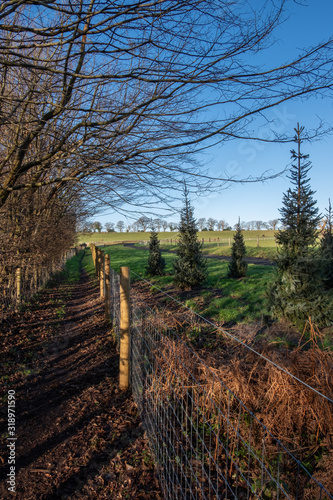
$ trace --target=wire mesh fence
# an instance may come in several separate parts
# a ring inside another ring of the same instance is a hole
[[[315,464],[332,451],[328,442],[320,444],[321,423],[312,416],[320,407],[327,428],[333,430],[333,398],[331,378],[327,377],[330,393],[325,396],[300,379],[256,352],[251,353],[281,372],[281,378],[272,378],[272,383],[278,386],[273,394],[279,394],[279,386],[288,392],[288,387],[293,387],[293,392],[299,399],[299,409],[297,418],[302,424],[302,420],[314,419],[303,432],[314,432],[315,447],[302,447],[302,437],[293,435],[281,437],[281,433],[274,433],[264,421],[264,401],[257,403],[257,411],[253,411],[235,391],[229,378],[224,379],[219,371],[206,364],[177,331],[169,326],[158,310],[147,305],[144,296],[135,293],[131,289],[131,339],[130,358],[132,391],[145,427],[165,499],[257,499],[324,500],[333,499],[332,479],[329,470],[317,475]],[[119,343],[120,337],[120,276],[111,268],[110,275],[111,292],[110,296],[113,326]],[[282,400],[273,405],[271,413],[280,423],[284,417]],[[254,362],[250,377],[255,385],[261,382],[257,372],[264,368]],[[230,356],[230,366],[234,362]]]
[[[175,332],[165,326],[156,312],[139,303],[132,293],[132,385],[133,393],[147,430],[147,434],[155,459],[165,498],[176,499],[232,499],[301,499],[305,498],[328,499],[333,496],[321,483],[314,478],[302,460],[288,450],[230,389],[198,356]]]

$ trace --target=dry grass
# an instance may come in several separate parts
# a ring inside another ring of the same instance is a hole
[[[169,430],[166,425],[164,431],[180,450],[184,450],[197,460],[199,455],[202,469],[210,468],[214,459],[234,490],[243,493],[247,490],[262,498],[275,498],[279,488],[293,499],[298,488],[300,498],[320,498],[320,489],[311,476],[324,485],[327,491],[333,493],[333,420],[332,403],[264,359],[268,359],[329,398],[333,400],[333,355],[319,348],[321,334],[310,321],[302,338],[298,335],[298,347],[288,349],[275,342],[267,343],[267,337],[277,338],[277,332],[286,336],[287,325],[275,324],[265,334],[265,339],[257,338],[258,326],[253,327],[255,331],[250,335],[251,345],[261,356],[230,339],[222,338],[215,349],[190,348],[165,325],[175,331],[182,332],[186,323],[194,330],[194,316],[184,317],[185,313],[169,314],[167,306],[164,311],[145,313],[145,334],[149,337],[154,331],[155,341],[150,347],[148,356],[154,369],[150,375],[146,395],[152,410],[158,412],[160,407],[172,408],[169,415],[174,415]],[[194,476],[194,469],[189,462],[184,468],[187,475]],[[204,458],[198,448],[211,449]],[[223,488],[223,481],[216,475],[215,482]],[[192,430],[190,438],[183,429]],[[295,338],[296,333],[290,329],[289,335]],[[197,331],[203,332],[202,325],[198,324]],[[202,476],[202,489],[206,487]]]

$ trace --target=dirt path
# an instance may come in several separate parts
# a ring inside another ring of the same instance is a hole
[[[24,500],[62,498],[157,499],[161,496],[153,465],[135,403],[130,395],[122,393],[118,388],[118,357],[109,327],[104,324],[103,311],[97,288],[87,275],[83,274],[77,285],[63,285],[47,290],[32,307],[13,322],[2,326],[1,334],[2,348],[2,365],[7,370],[2,396],[10,389],[15,390],[16,402],[16,498]],[[8,491],[7,475],[9,471],[6,433],[7,427],[7,403],[2,400],[0,499],[6,499],[15,496]],[[67,307],[58,306],[67,300]]]

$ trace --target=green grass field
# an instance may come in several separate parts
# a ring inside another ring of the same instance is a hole
[[[202,288],[198,289],[197,294],[186,301],[185,305],[206,317],[222,323],[232,323],[241,322],[248,323],[259,319],[268,314],[268,304],[265,295],[266,288],[274,273],[274,267],[249,264],[247,276],[239,280],[234,280],[227,277],[228,262],[208,258],[208,279]],[[175,255],[164,253],[166,264],[166,275],[162,277],[147,278],[145,270],[147,265],[148,251],[140,247],[128,248],[121,245],[113,245],[102,249],[110,255],[111,267],[118,272],[121,266],[129,266],[132,272],[131,277],[132,282],[141,278],[146,278],[152,283],[166,291],[173,289],[172,278],[172,265]]]
[[[150,232],[138,232],[136,233],[132,232],[126,233],[128,232],[113,232],[107,233],[103,232],[99,233],[78,233],[77,238],[77,243],[88,243],[93,242],[99,244],[99,243],[112,244],[116,242],[125,242],[130,241],[132,242],[145,241],[149,240],[150,236]],[[178,232],[162,232],[158,234],[160,239],[175,238]]]
[[[134,242],[143,241],[149,241],[150,236],[150,232],[121,232],[112,232],[108,233],[104,232],[96,233],[78,233],[77,238],[77,243],[86,243],[95,242],[108,243],[132,241]],[[244,239],[255,246],[257,242],[258,235],[260,241],[268,243],[264,246],[275,246],[274,236],[275,232],[271,230],[267,230],[261,231],[255,230],[253,231],[243,231]],[[204,239],[208,243],[210,238],[211,243],[220,239],[221,243],[228,245],[230,237],[232,242],[232,238],[236,231],[198,231],[198,237],[200,240]],[[177,232],[159,232],[158,236],[161,241],[175,239],[179,233]]]
[[[276,245],[274,237],[274,231],[244,231],[244,238],[247,250],[247,256],[274,259],[276,251]],[[137,244],[147,245],[150,237],[150,232],[126,233],[112,232],[114,233],[79,233],[77,239],[78,243],[88,243],[93,242],[99,245],[111,245],[126,242],[132,242]],[[202,231],[198,233],[198,238],[204,241],[203,249],[205,254],[226,255],[231,255],[231,247],[233,240],[234,231]],[[159,237],[162,248],[173,250],[177,247],[177,232],[160,232]],[[258,236],[259,238],[259,247],[258,244]]]

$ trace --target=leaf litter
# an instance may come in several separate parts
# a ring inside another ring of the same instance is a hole
[[[84,272],[78,284],[55,283],[42,293],[19,314],[10,318],[0,325],[1,349],[0,357],[1,367],[1,448],[0,498],[10,498],[7,481],[8,468],[6,398],[9,389],[14,389],[16,397],[16,498],[24,500],[39,499],[111,498],[115,499],[160,499],[162,495],[145,433],[136,406],[130,393],[120,391],[118,387],[118,356],[109,325],[104,322],[103,305],[99,297],[98,288]]]

